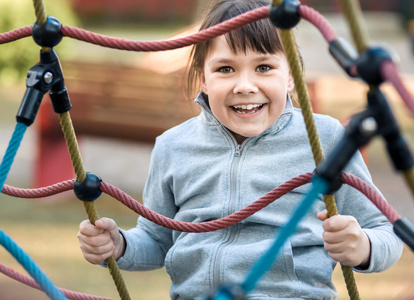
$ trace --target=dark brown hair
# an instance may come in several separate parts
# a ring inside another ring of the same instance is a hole
[[[249,49],[262,53],[281,53],[285,54],[279,31],[271,22],[268,18],[249,24],[224,35],[231,49],[236,53],[245,52]],[[251,10],[271,4],[270,0],[217,0],[208,11],[200,27],[200,31],[218,24]],[[190,100],[195,96],[194,93],[199,91],[199,73],[203,71],[205,59],[211,49],[213,41],[211,40],[193,46],[189,61],[188,74],[188,95]]]

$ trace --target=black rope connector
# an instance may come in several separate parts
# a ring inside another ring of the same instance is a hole
[[[88,202],[92,202],[98,198],[99,198],[102,193],[99,186],[102,181],[102,179],[97,175],[93,173],[87,172],[86,174],[86,178],[85,180],[81,182],[75,181],[74,186],[74,192],[77,198],[80,200]]]
[[[381,66],[384,61],[388,60],[392,61],[392,57],[388,51],[381,47],[371,47],[362,53],[356,62],[356,66],[358,74],[366,83],[373,85],[377,85],[381,84],[385,80],[382,76],[381,71]]]
[[[411,248],[412,251],[414,251],[414,226],[409,220],[405,218],[401,218],[394,223],[393,226],[394,231],[399,238]]]
[[[53,48],[51,51],[40,51],[40,62],[28,70],[26,81],[26,90],[24,95],[16,117],[17,121],[30,126],[34,121],[45,93],[49,91],[54,109],[58,113],[62,113],[67,111],[72,107],[64,84],[64,80],[58,56]]]
[[[284,0],[282,4],[278,6],[271,5],[270,9],[270,13],[269,17],[272,23],[277,27],[281,29],[290,29],[294,27],[298,24],[301,19],[299,12],[300,1],[296,0]]]
[[[39,46],[44,47],[53,47],[59,44],[63,37],[61,30],[62,25],[60,21],[56,18],[48,15],[47,20],[43,25],[39,25],[35,22],[32,29],[32,36],[34,40]]]
[[[322,175],[318,173],[318,169],[317,168],[313,171],[312,176],[313,177],[315,177],[320,176],[326,180],[328,180],[327,181],[329,185],[328,189],[326,193],[328,195],[332,195],[336,192],[342,187],[343,183],[342,178],[341,180],[342,174],[342,172],[338,172],[335,174],[330,178],[327,178],[324,173],[322,177]]]
[[[246,296],[245,292],[241,286],[236,284],[227,284],[219,286],[216,290],[215,290],[206,298],[203,299],[206,300],[210,300],[217,299],[218,296],[221,299],[243,300],[247,300],[247,296]]]
[[[341,37],[337,38],[329,43],[329,52],[345,72],[351,77],[356,77],[356,75],[351,73],[351,67],[355,65],[355,62],[358,58],[358,53],[352,45],[345,39]]]
[[[414,165],[414,159],[407,142],[401,133],[399,126],[385,96],[378,87],[370,90],[367,95],[369,108],[375,112],[375,119],[378,125],[378,133],[385,139],[387,150],[395,169],[399,171],[410,170]]]

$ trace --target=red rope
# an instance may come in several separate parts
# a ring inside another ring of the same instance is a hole
[[[366,196],[388,219],[393,225],[396,221],[402,217],[394,210],[394,209],[373,187],[369,185],[358,177],[348,173],[343,172],[341,178],[343,182],[349,185],[358,190]]]
[[[32,32],[32,26],[28,26],[21,28],[17,29],[4,33],[0,34],[0,44],[4,44],[7,43],[23,38],[31,36]]]
[[[102,182],[100,186],[101,190],[111,196],[118,200],[125,205],[145,218],[155,223],[164,227],[183,232],[207,232],[222,229],[233,225],[245,219],[287,193],[300,186],[309,182],[313,173],[307,173],[296,177],[284,183],[249,205],[242,209],[234,213],[223,218],[211,221],[199,223],[183,222],[177,221],[163,216],[150,210],[119,189],[107,183]]]
[[[386,60],[382,63],[381,68],[381,73],[382,77],[391,83],[399,94],[412,114],[414,115],[414,99],[403,83],[399,73],[396,66],[394,62]]]
[[[300,5],[299,8],[299,14],[306,20],[313,24],[321,33],[327,42],[329,43],[334,40],[337,39],[337,35],[333,29],[324,17],[318,12],[312,8],[308,6],[304,5]]]
[[[11,278],[20,282],[26,285],[36,289],[41,290],[40,286],[37,284],[35,280],[8,267],[1,263],[0,264],[0,272]],[[68,290],[60,288],[59,289],[68,299],[79,300],[112,300],[109,298],[101,297],[92,295],[75,292]]]
[[[73,189],[74,184],[75,180],[68,180],[51,186],[35,189],[24,189],[12,187],[5,184],[3,187],[2,193],[12,196],[22,198],[41,198],[57,194],[63,192],[68,191]]]
[[[241,27],[269,16],[269,7],[267,6],[252,10],[210,28],[188,36],[172,40],[158,41],[152,41],[142,42],[110,37],[98,34],[81,29],[67,26],[62,26],[61,30],[64,36],[67,36],[75,39],[110,48],[132,51],[141,51],[145,52],[152,51],[162,51],[180,48],[203,42],[214,38]]]
[[[100,187],[101,191],[113,197],[138,214],[159,225],[175,230],[185,232],[207,232],[222,229],[233,225],[245,219],[294,189],[309,182],[313,174],[309,172],[298,176],[282,184],[244,208],[230,215],[220,219],[201,223],[181,222],[168,218],[150,210],[124,192],[108,183],[101,182]],[[343,173],[342,177],[342,181],[358,190],[374,203],[383,214],[393,223],[400,218],[399,214],[391,207],[375,189],[357,177],[351,174]],[[26,198],[38,198],[50,196],[73,189],[74,180],[69,180],[50,186],[37,189],[22,189],[4,185],[2,193],[15,197]]]

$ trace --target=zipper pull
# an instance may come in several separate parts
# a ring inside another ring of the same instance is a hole
[[[235,157],[239,157],[241,153],[241,145],[239,144],[236,146]]]

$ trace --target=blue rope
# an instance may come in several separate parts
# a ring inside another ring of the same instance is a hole
[[[5,182],[17,152],[27,128],[28,127],[24,123],[18,122],[15,128],[14,132],[10,141],[4,157],[0,166],[0,193],[2,190]]]
[[[67,300],[67,299],[60,290],[58,290],[42,271],[39,268],[35,263],[14,241],[1,230],[0,231],[0,243],[7,251],[11,253],[16,260],[21,264],[47,295],[52,299],[63,300]]]
[[[253,290],[261,277],[269,270],[276,259],[280,250],[289,237],[295,232],[298,224],[310,209],[312,205],[317,198],[319,194],[324,194],[328,187],[328,183],[320,177],[315,177],[312,181],[313,184],[311,189],[306,196],[289,221],[280,231],[274,243],[254,266],[242,285],[243,290],[247,293]]]
[[[13,255],[16,259],[27,271],[33,278],[47,295],[52,299],[62,300],[67,299],[53,284],[23,250],[9,237],[0,229],[0,244]],[[0,190],[1,192],[17,152],[27,128],[28,127],[24,123],[18,122],[15,128],[14,132],[10,141],[4,157],[0,166]]]

